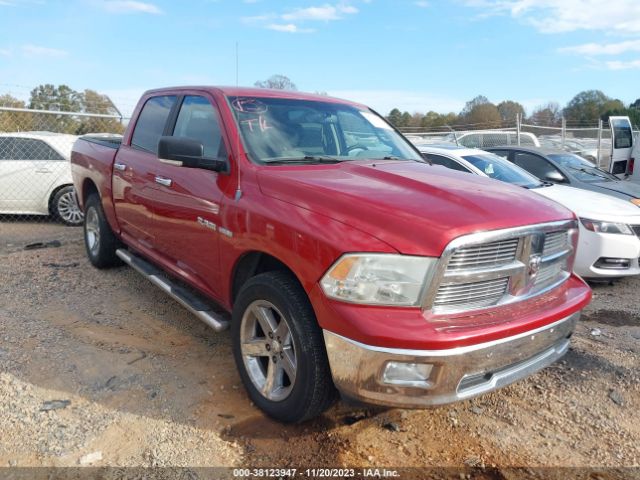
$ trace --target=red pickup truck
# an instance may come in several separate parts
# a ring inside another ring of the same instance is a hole
[[[430,165],[410,143],[373,110],[353,102],[302,93],[239,88],[188,87],[153,90],[143,95],[122,140],[100,136],[80,138],[72,149],[72,173],[85,216],[85,242],[89,260],[99,269],[126,262],[218,331],[230,328],[236,365],[250,397],[265,413],[283,422],[300,422],[322,413],[338,395],[364,402],[401,407],[421,407],[457,401],[501,387],[549,365],[564,354],[581,309],[591,300],[590,288],[571,272],[578,232],[574,215],[557,204],[515,186]]]

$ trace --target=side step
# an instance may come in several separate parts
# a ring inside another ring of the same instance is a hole
[[[229,322],[219,313],[213,309],[208,304],[197,297],[194,293],[170,280],[161,270],[145,260],[129,251],[124,249],[119,249],[115,252],[119,258],[144,276],[152,283],[161,289],[195,315],[202,321],[218,332],[225,330],[229,327]]]

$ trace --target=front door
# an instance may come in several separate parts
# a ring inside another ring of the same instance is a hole
[[[196,285],[216,295],[220,294],[219,253],[219,236],[227,231],[221,227],[222,197],[221,183],[225,174],[203,169],[188,168],[167,164],[156,159],[153,200],[153,209],[155,213],[154,232],[157,248],[168,262]],[[205,157],[228,160],[226,147],[221,130],[218,110],[211,98],[195,95],[186,95],[182,102],[174,126],[170,131],[172,135],[196,140],[203,144]]]

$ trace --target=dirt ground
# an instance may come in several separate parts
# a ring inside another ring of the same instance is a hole
[[[45,223],[0,221],[0,466],[138,466],[391,467],[443,466],[496,468],[494,478],[509,478],[507,467],[595,467],[624,469],[589,478],[640,477],[640,279],[627,279],[612,285],[594,285],[594,299],[577,328],[572,347],[564,360],[528,379],[494,393],[454,405],[428,410],[371,409],[339,403],[322,417],[302,426],[283,426],[268,420],[251,404],[242,387],[232,359],[229,333],[216,334],[128,267],[98,272],[86,260],[80,229]],[[39,241],[47,248],[25,250],[23,246]]]

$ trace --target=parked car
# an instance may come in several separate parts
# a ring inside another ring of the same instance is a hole
[[[51,215],[68,225],[82,225],[83,214],[78,206],[71,176],[69,161],[72,146],[77,137],[68,135],[45,132],[27,132],[23,133],[0,133],[0,214]]]
[[[640,207],[640,185],[626,180],[622,180],[606,171],[599,168],[585,159],[577,155],[559,150],[553,149],[514,147],[485,148],[484,150],[494,153],[505,158],[516,165],[524,169],[541,180],[554,183],[592,191],[616,197],[629,202],[634,205]]]
[[[598,153],[597,141],[595,140],[587,139],[579,141],[574,139],[566,139],[563,141],[561,137],[540,137],[541,146],[550,149],[560,150],[578,155],[592,163],[597,165]],[[608,150],[610,150],[610,141],[604,140],[603,139],[602,144],[601,152]]]
[[[125,261],[219,332],[230,327],[235,361],[248,395],[259,408],[280,421],[299,422],[317,415],[331,405],[337,390],[349,398],[376,404],[421,408],[460,400],[506,385],[554,362],[566,352],[574,325],[591,295],[589,287],[572,272],[578,226],[574,215],[562,206],[517,187],[433,167],[379,115],[362,105],[328,97],[276,90],[204,87],[151,90],[140,99],[120,145],[100,139],[80,138],[71,153],[73,176],[85,214],[85,245],[90,262],[100,269]],[[218,311],[231,311],[231,322]]]
[[[574,270],[578,274],[585,278],[615,278],[640,274],[640,211],[628,202],[599,193],[541,181],[524,170],[499,156],[484,150],[424,145],[420,147],[422,153],[433,163],[460,171],[487,177],[521,186],[555,201],[572,210],[580,219],[580,234]]]
[[[447,135],[446,141],[460,146],[464,146],[470,148],[481,148],[508,145],[518,145],[518,137],[517,132],[513,131],[491,130],[481,130],[483,131],[461,132],[453,132]],[[538,139],[535,135],[529,132],[520,132],[520,145],[529,146],[540,146]]]

